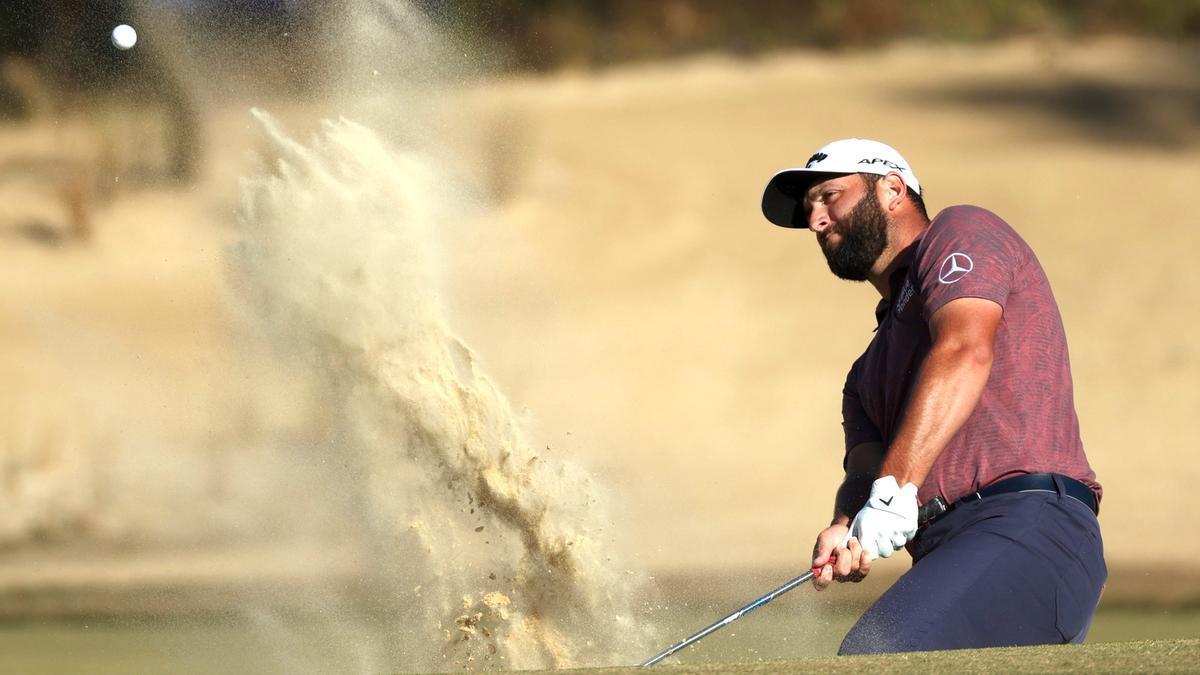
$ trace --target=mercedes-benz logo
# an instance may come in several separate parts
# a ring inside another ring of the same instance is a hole
[[[941,283],[946,284],[951,284],[956,282],[962,278],[973,269],[973,261],[966,253],[956,252],[949,255],[943,262],[939,271],[938,278]]]

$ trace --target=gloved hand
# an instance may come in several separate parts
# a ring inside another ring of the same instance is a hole
[[[894,476],[888,475],[874,481],[868,501],[854,518],[842,546],[852,537],[857,539],[871,559],[882,557],[886,558],[903,546],[916,534],[918,519],[917,486],[911,482],[900,488]]]

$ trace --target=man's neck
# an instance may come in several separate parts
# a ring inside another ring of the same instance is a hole
[[[901,254],[923,233],[930,223],[928,219],[914,214],[913,217],[892,224],[889,228],[889,240],[888,245],[873,267],[868,279],[884,300],[890,300],[891,294],[891,287],[890,278],[903,261]]]

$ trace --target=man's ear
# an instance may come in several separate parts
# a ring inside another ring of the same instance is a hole
[[[883,192],[880,196],[879,202],[884,206],[886,211],[893,212],[903,204],[907,193],[907,185],[901,176],[896,172],[890,172],[883,177],[878,183]]]

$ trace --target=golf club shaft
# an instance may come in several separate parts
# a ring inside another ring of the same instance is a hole
[[[810,570],[757,599],[724,618],[708,626],[641,664],[643,666],[650,666],[671,655],[675,652],[701,639],[720,628],[738,619],[745,614],[808,581],[814,577],[814,572]]]
[[[703,638],[718,629],[735,621],[745,614],[800,585],[812,579],[819,570],[810,570],[764,595],[724,618],[708,626],[641,664],[643,666],[651,666],[681,649]],[[918,529],[922,528],[948,510],[946,502],[939,496],[935,496],[928,502],[922,505],[918,511]],[[836,558],[832,556],[826,564],[830,563]]]

